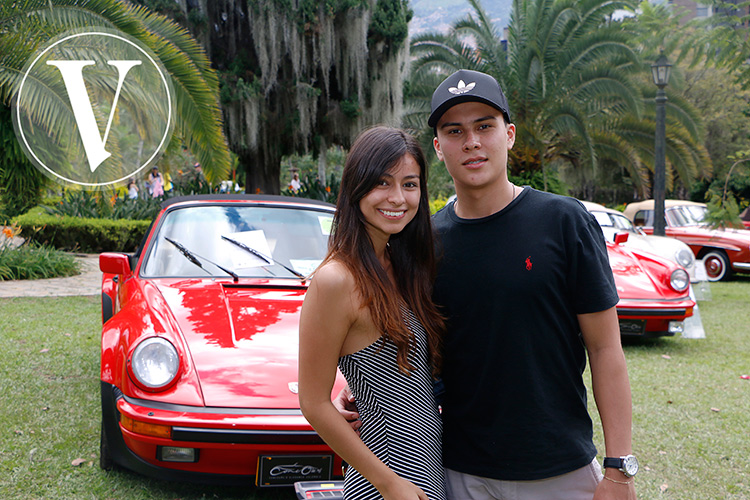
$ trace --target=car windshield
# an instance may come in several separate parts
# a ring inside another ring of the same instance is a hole
[[[299,275],[308,275],[315,269],[325,256],[333,218],[333,211],[284,206],[264,206],[233,203],[220,205],[200,205],[173,209],[164,216],[148,249],[142,272],[143,277],[225,277],[235,273],[240,277],[277,277],[298,279]]]
[[[703,224],[704,219],[707,211],[706,207],[698,205],[682,205],[666,210],[666,217],[670,226],[674,227],[693,226]]]
[[[637,233],[637,231],[629,219],[622,215],[607,212],[593,211],[592,213],[601,227],[604,228],[613,228],[622,231],[627,231],[633,233]]]

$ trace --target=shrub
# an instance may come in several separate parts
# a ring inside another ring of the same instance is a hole
[[[0,240],[0,281],[7,280],[13,280],[47,278],[62,276],[71,276],[79,273],[79,266],[73,257],[57,250],[45,247],[33,242],[17,246],[17,237],[21,231],[19,225],[13,224],[2,229],[3,234]]]
[[[15,249],[6,249],[0,250],[0,280],[20,280],[50,278],[76,275],[80,273],[80,267],[74,257],[61,251],[31,242]]]
[[[59,249],[89,253],[97,253],[108,251],[132,252],[136,250],[150,225],[150,221],[144,220],[131,220],[123,219],[117,220],[61,216],[32,212],[14,218],[14,222],[23,228],[25,237],[32,241]]]
[[[57,202],[42,206],[48,214],[86,218],[98,218],[144,220],[152,220],[159,212],[162,198],[154,198],[150,197],[133,199],[124,198],[102,192],[93,192],[81,190],[71,190],[66,192]]]
[[[446,205],[448,200],[447,198],[444,198],[440,197],[442,198],[438,198],[431,200],[430,201],[430,210],[431,214],[434,214],[440,210]]]
[[[324,187],[318,178],[314,179],[307,175],[301,184],[301,187],[296,194],[289,188],[285,189],[281,191],[281,195],[300,197],[328,202],[336,205],[340,184],[340,180],[332,173],[329,179],[329,185]]]

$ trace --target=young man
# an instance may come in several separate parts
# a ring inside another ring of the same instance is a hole
[[[464,500],[485,499],[544,500],[635,500],[634,476],[638,463],[631,454],[631,395],[615,307],[618,300],[602,234],[597,222],[576,200],[513,185],[507,177],[508,152],[517,138],[506,98],[494,77],[463,69],[448,77],[434,92],[429,123],[435,130],[434,148],[454,180],[457,198],[433,217],[441,258],[433,295],[448,319],[443,362],[443,454],[449,498]],[[592,423],[587,411],[586,392],[582,376],[588,352],[593,391],[603,426],[606,453],[603,481],[592,438]]]

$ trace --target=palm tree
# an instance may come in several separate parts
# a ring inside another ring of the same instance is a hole
[[[73,29],[97,26],[119,30],[137,39],[151,49],[159,58],[171,77],[175,92],[176,119],[174,134],[198,158],[208,178],[220,178],[230,170],[230,158],[223,133],[221,115],[218,102],[218,80],[203,49],[191,37],[187,31],[165,17],[151,12],[145,7],[132,5],[120,0],[20,0],[12,2],[3,1],[0,5],[0,103],[9,104],[14,87],[26,62],[44,42],[57,35]],[[59,112],[49,105],[39,111],[42,125],[48,128],[58,120]]]
[[[515,0],[508,30],[507,44],[501,40],[478,0],[469,0],[475,14],[457,22],[447,35],[424,35],[413,40],[411,53],[417,57],[412,66],[412,95],[408,117],[416,127],[430,103],[424,92],[449,73],[461,68],[475,69],[493,75],[505,90],[511,106],[511,116],[517,128],[517,140],[509,160],[509,174],[527,181],[541,173],[542,189],[548,189],[550,182],[547,175],[549,167],[567,166],[579,179],[582,186],[595,185],[599,168],[616,166],[628,174],[633,185],[642,195],[649,186],[649,171],[653,163],[653,131],[652,116],[653,90],[644,85],[643,75],[647,69],[630,43],[633,33],[622,23],[611,20],[616,10],[633,9],[635,5],[628,0]],[[670,149],[672,164],[683,168],[679,175],[686,179],[693,175],[696,159],[702,156],[692,135],[684,134],[681,145]]]
[[[515,0],[509,26],[507,48],[501,40],[478,0],[469,0],[476,15],[456,22],[441,49],[434,50],[435,43],[426,37],[415,40],[411,48],[418,58],[413,70],[418,79],[422,74],[457,69],[461,66],[483,71],[496,77],[504,89],[511,104],[512,118],[517,128],[516,148],[512,149],[509,168],[512,175],[528,175],[540,170],[544,177],[548,164],[563,160],[594,168],[598,162],[593,125],[599,115],[609,114],[616,115],[629,108],[639,113],[641,98],[628,83],[628,67],[638,59],[627,44],[627,34],[616,25],[605,22],[615,10],[631,7],[629,1]],[[438,56],[447,50],[454,56],[450,61]]]

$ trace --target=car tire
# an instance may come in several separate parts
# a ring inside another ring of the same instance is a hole
[[[114,464],[110,451],[108,441],[104,424],[103,420],[101,424],[100,439],[100,449],[99,464],[101,469],[106,470],[113,470]]]
[[[703,260],[708,278],[708,281],[713,282],[724,280],[730,276],[730,263],[726,253],[722,250],[712,250],[703,255]]]

